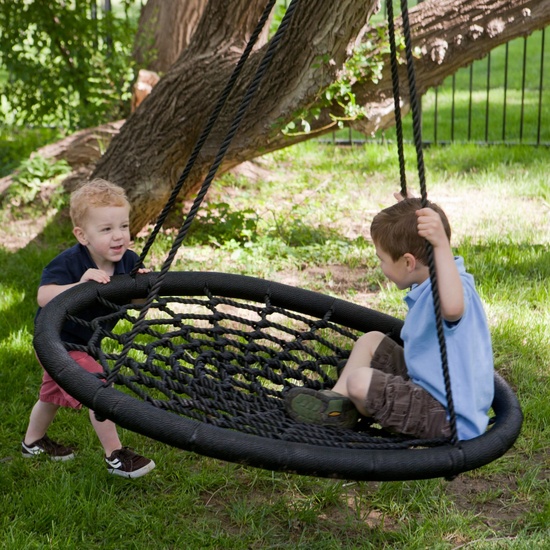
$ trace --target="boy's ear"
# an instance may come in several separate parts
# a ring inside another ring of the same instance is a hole
[[[88,240],[86,239],[85,234],[83,229],[79,227],[74,227],[72,232],[73,232],[74,237],[75,236],[79,243],[85,246],[88,244]]]
[[[414,271],[416,268],[417,261],[415,257],[410,253],[405,253],[403,257],[405,259],[406,265],[407,270],[409,273]]]

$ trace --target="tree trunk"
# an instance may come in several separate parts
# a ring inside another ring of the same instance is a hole
[[[131,229],[134,234],[157,216],[178,179],[197,138],[264,7],[265,1],[253,0],[226,2],[222,0],[210,0],[188,47],[122,128],[98,163],[94,175],[106,178],[118,183],[126,189],[133,206]],[[335,3],[318,0],[310,0],[300,4],[283,40],[225,158],[220,171],[226,170],[246,160],[329,131],[332,118],[340,110],[337,105],[325,106],[312,126],[313,134],[288,138],[280,131],[300,110],[314,105],[325,88],[335,80],[338,71],[348,56],[350,46],[367,32],[366,24],[377,4],[376,0],[345,0]],[[543,0],[425,0],[409,12],[414,46],[421,48],[422,54],[415,62],[418,93],[422,93],[473,60],[481,57],[500,44],[546,26],[550,20],[550,2]],[[251,55],[231,96],[182,191],[182,196],[188,196],[200,185],[224,137],[246,87],[252,78],[264,53],[265,46]],[[369,117],[360,124],[362,131],[369,132],[393,125],[393,103],[389,65],[386,61],[381,83],[356,82],[355,95],[369,110]],[[407,89],[402,78],[402,99],[407,109]]]
[[[168,71],[183,50],[189,45],[192,36],[203,13],[207,0],[148,0],[141,10],[137,33],[134,44],[134,58],[140,67],[159,73],[164,73]]]
[[[211,0],[189,46],[126,123],[98,164],[94,176],[104,177],[124,186],[133,205],[131,227],[134,233],[155,217],[165,203],[220,92],[231,72],[265,6],[265,0],[230,2]],[[347,47],[358,35],[374,9],[377,0],[344,0],[335,4],[319,0],[311,0],[300,4],[275,57],[223,163],[222,171],[259,155],[274,122],[291,119],[296,109],[314,101],[317,91],[335,79],[337,69],[347,59]],[[210,139],[206,143],[182,192],[184,196],[195,190],[207,171],[233,117],[247,84],[254,75],[263,54],[263,48],[251,55]],[[320,63],[321,56],[326,56],[332,63]],[[323,68],[311,70],[314,64]]]

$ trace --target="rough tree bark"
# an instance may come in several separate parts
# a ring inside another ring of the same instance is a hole
[[[167,72],[179,55],[189,45],[192,36],[203,13],[207,0],[148,0],[141,11],[133,52],[134,57],[140,67],[159,73]]]
[[[132,231],[137,231],[159,212],[178,178],[207,117],[265,6],[265,0],[229,3],[222,0],[210,0],[189,46],[127,122],[100,161],[94,175],[107,178],[124,186],[133,205]],[[359,35],[375,5],[375,0],[347,0],[331,6],[321,0],[315,0],[301,3],[283,41],[243,122],[238,136],[228,154],[222,168],[226,170],[261,153],[266,135],[276,120],[290,120],[298,107],[314,100],[317,91],[334,80],[337,70],[347,57],[349,44]],[[233,117],[247,84],[253,76],[263,54],[262,49],[251,56],[210,140],[206,143],[184,190],[184,195],[194,190],[207,170]],[[332,63],[321,64],[322,55],[332,59]],[[321,70],[309,69],[317,63]]]
[[[97,164],[93,176],[104,177],[121,184],[127,191],[133,205],[132,232],[136,232],[156,217],[180,175],[199,133],[244,46],[265,4],[265,0],[243,0],[231,2],[210,0],[189,45],[136,111],[125,123]],[[332,115],[341,114],[338,104],[325,106],[317,120],[312,123],[312,134],[287,137],[280,131],[300,110],[314,105],[322,91],[334,80],[352,45],[368,32],[367,23],[377,4],[376,0],[345,0],[335,3],[318,0],[309,0],[301,3],[271,66],[226,156],[220,172],[270,151],[276,150],[331,130]],[[420,47],[423,55],[415,61],[418,92],[421,94],[472,61],[485,55],[492,49],[508,41],[545,27],[550,21],[550,2],[546,0],[426,0],[409,10],[414,47]],[[199,186],[223,138],[244,90],[260,62],[264,47],[251,55],[238,85],[186,183],[181,196],[188,196]],[[376,84],[369,82],[357,82],[354,90],[358,101],[367,107],[370,116],[355,125],[367,133],[393,125],[393,102],[389,72],[389,63],[385,63],[382,80]],[[404,111],[408,106],[405,78],[401,76]]]
[[[148,0],[141,10],[137,33],[134,45],[134,58],[140,67],[162,74],[168,71],[180,55],[188,46],[202,16],[208,0]],[[269,28],[268,23],[259,39],[259,43],[263,44],[267,39]]]

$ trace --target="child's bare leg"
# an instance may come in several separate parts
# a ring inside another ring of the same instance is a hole
[[[123,448],[122,447],[117,431],[116,425],[110,420],[106,420],[101,422],[97,420],[93,411],[89,409],[90,420],[95,431],[105,452],[105,456],[110,457],[113,451]]]
[[[360,413],[368,417],[364,404],[369,389],[372,377],[372,370],[370,366],[374,353],[385,336],[382,332],[374,331],[363,334],[355,343],[348,360],[337,382],[332,390],[350,398]]]
[[[325,390],[317,391],[310,388],[296,387],[290,389],[285,396],[285,407],[290,417],[296,421],[321,425],[329,425],[344,428],[352,428],[356,425],[358,418],[358,412],[366,416],[370,416],[365,409],[366,400],[372,377],[371,362],[377,348],[385,337],[382,333],[373,331],[363,335],[355,342],[349,358],[332,390]]]
[[[41,439],[46,433],[49,427],[53,421],[60,405],[48,402],[44,402],[39,400],[34,406],[31,412],[28,426],[24,440],[25,444],[29,445]]]

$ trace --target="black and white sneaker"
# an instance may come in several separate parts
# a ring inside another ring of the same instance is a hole
[[[22,445],[22,455],[26,458],[31,458],[43,454],[45,454],[49,456],[51,460],[60,461],[66,461],[74,458],[74,453],[72,448],[65,446],[53,441],[46,434],[42,438],[28,445],[23,440]]]
[[[109,473],[128,478],[137,478],[146,474],[155,468],[155,462],[136,453],[127,447],[113,451],[110,457],[104,457]]]

